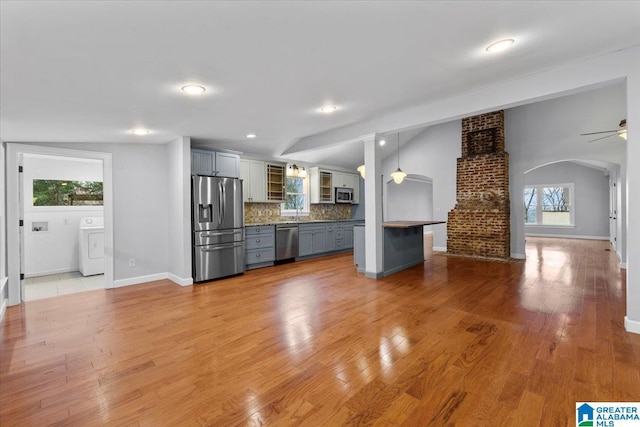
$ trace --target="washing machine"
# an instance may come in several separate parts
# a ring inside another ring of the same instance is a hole
[[[80,219],[79,238],[79,271],[84,276],[103,274],[105,269],[104,262],[104,217],[85,217]]]

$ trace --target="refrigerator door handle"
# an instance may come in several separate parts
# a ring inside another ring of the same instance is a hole
[[[201,237],[213,237],[222,235],[241,234],[242,231],[241,230],[237,230],[235,231],[228,231],[212,232],[204,234],[200,234]]]
[[[222,202],[223,204],[223,189],[222,182],[219,181],[218,184],[218,226],[221,226],[222,221],[223,209]]]
[[[224,223],[226,215],[226,190],[225,186],[221,183],[222,193],[222,215],[221,222]]]
[[[213,247],[199,248],[201,252],[212,252],[220,250],[229,249],[238,247],[242,247],[242,243],[232,245],[228,246],[219,246]]]

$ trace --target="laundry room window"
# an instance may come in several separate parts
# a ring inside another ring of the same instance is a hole
[[[81,181],[59,180],[51,180],[33,179],[33,206],[103,206],[103,181]]]

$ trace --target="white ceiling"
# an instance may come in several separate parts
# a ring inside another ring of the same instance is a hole
[[[300,138],[476,89],[576,61],[640,44],[640,1],[524,1],[372,2],[284,1],[238,2],[177,1],[83,1],[0,1],[0,139],[11,142],[86,142],[163,143],[181,136],[191,136],[196,143],[268,157],[279,157]],[[350,167],[362,161],[362,146],[349,144],[298,155],[297,160]],[[488,43],[506,37],[516,38],[514,48],[496,56],[483,52]],[[186,82],[202,83],[208,90],[202,97],[187,97],[178,89]],[[337,104],[341,110],[330,116],[316,110],[325,103]],[[151,128],[152,134],[140,138],[127,132],[134,127]],[[255,140],[244,139],[248,131],[259,134]],[[401,136],[403,143],[413,135]]]

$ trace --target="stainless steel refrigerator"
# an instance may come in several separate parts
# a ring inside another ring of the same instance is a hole
[[[245,272],[244,221],[242,186],[241,180],[233,178],[222,178],[206,176],[192,176],[192,219],[193,241],[193,275],[195,282],[200,282],[237,274]]]

